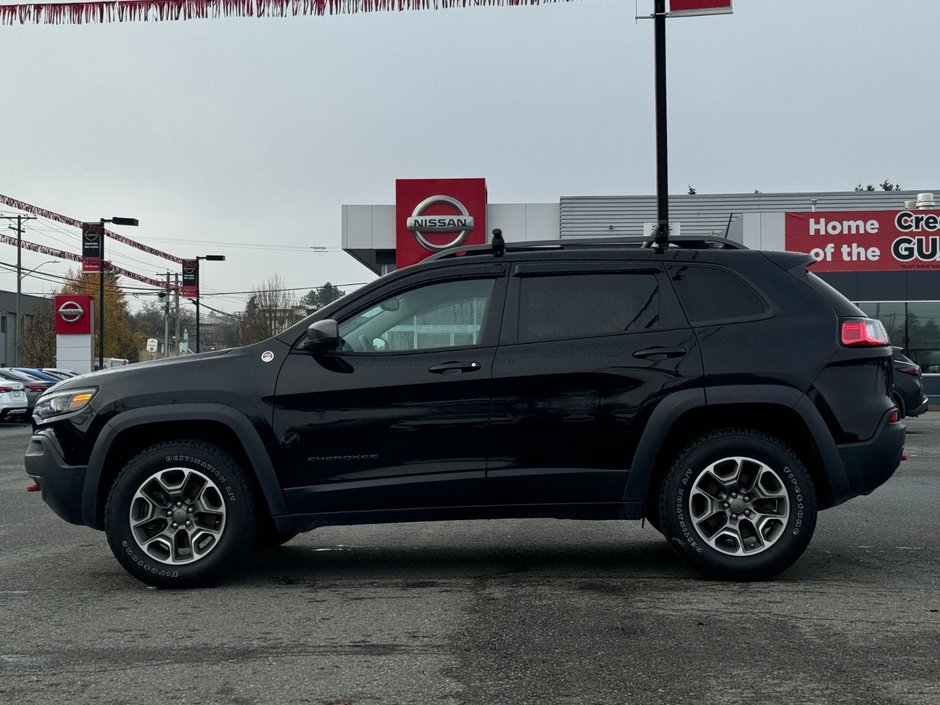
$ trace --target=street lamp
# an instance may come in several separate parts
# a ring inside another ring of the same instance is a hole
[[[104,255],[104,227],[106,223],[111,223],[115,225],[132,226],[139,226],[139,220],[135,218],[119,217],[113,217],[109,219],[100,219],[99,223],[102,229],[100,247],[99,288],[99,298],[98,302],[99,310],[99,345],[98,370],[104,369],[104,312],[105,308],[104,301],[104,271],[106,266],[106,261]]]
[[[200,294],[198,290],[195,301],[196,307],[196,353],[200,353]],[[223,255],[206,255],[204,256],[197,256],[195,260],[216,261],[225,261],[226,257]],[[202,283],[200,280],[199,285],[201,290]]]
[[[18,272],[16,299],[16,314],[14,360],[15,366],[19,366],[19,350],[21,339],[22,328],[21,319],[21,281],[27,276],[47,264],[56,264],[61,261],[52,259],[42,263],[36,267],[22,273]]]

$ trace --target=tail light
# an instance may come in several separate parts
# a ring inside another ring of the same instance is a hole
[[[918,366],[904,366],[895,368],[897,372],[919,377],[921,374],[921,368]]]
[[[45,391],[46,387],[42,385],[26,385],[26,388],[30,391],[36,392],[40,392]]]
[[[0,393],[6,393],[14,391],[15,390],[11,387],[7,386],[0,386]]]
[[[893,408],[889,414],[888,423],[898,423],[900,420],[900,414],[899,409]]]
[[[842,321],[841,328],[841,341],[843,345],[855,347],[872,346],[883,346],[889,343],[888,335],[882,323],[876,319],[850,319]]]

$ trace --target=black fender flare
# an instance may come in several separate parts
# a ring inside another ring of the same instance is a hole
[[[89,526],[97,526],[99,487],[106,457],[113,442],[120,434],[135,427],[164,422],[195,421],[212,421],[220,423],[231,429],[238,439],[246,456],[249,460],[272,516],[287,514],[287,506],[272,462],[256,429],[247,417],[228,406],[210,403],[191,403],[133,409],[122,413],[108,421],[104,426],[96,441],[90,457],[82,493],[82,522]]]
[[[849,482],[842,459],[831,433],[817,408],[805,394],[790,386],[757,384],[753,385],[733,385],[679,391],[665,398],[654,410],[647,423],[638,445],[625,487],[624,501],[636,506],[640,502],[644,508],[650,481],[656,469],[656,462],[663,445],[667,444],[670,431],[683,415],[696,408],[738,404],[770,404],[789,408],[799,415],[805,424],[817,449],[832,497],[845,496],[849,490]]]

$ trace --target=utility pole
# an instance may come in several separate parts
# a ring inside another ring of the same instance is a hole
[[[17,278],[16,301],[16,318],[14,326],[14,366],[19,366],[19,351],[21,327],[21,255],[22,251],[21,247],[23,230],[23,221],[28,220],[36,220],[37,216],[28,216],[19,215],[15,216],[0,216],[0,218],[11,220],[15,219],[17,223],[16,226],[10,225],[9,228],[16,231],[17,235],[17,261],[16,270]]]
[[[169,320],[170,302],[169,298],[170,292],[170,272],[166,270],[166,294],[164,304],[164,358],[169,357]]]
[[[176,349],[175,352],[177,356],[179,355],[181,343],[180,334],[180,288],[179,273],[174,273],[175,281],[175,345]]]

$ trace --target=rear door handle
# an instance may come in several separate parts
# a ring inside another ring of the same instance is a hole
[[[473,372],[478,371],[482,368],[479,362],[448,362],[430,367],[428,371],[432,373],[446,375],[455,375],[467,372]]]
[[[682,357],[688,353],[685,349],[678,347],[673,348],[663,347],[654,347],[637,351],[633,353],[634,357],[638,358],[656,360],[665,360],[663,359]]]

